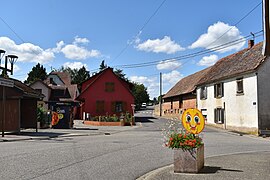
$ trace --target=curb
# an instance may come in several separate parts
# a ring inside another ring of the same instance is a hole
[[[169,165],[168,165],[154,170],[147,173],[136,179],[137,180],[146,180],[150,178],[151,180],[151,177],[155,177],[156,175],[162,173],[160,172],[166,171],[166,170],[171,168],[172,166],[173,168],[173,164]]]

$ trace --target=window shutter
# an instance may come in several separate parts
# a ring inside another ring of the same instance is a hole
[[[224,97],[224,83],[221,83],[221,96]]]
[[[207,87],[205,87],[205,99],[207,99]]]
[[[217,116],[218,118],[217,113],[217,109],[215,107],[214,112],[214,122],[217,123]]]
[[[111,110],[112,112],[116,112],[116,102],[111,102]]]
[[[223,109],[221,109],[221,123],[224,123],[225,115],[225,110]]]
[[[216,99],[217,95],[217,84],[215,84],[214,87],[214,96]]]

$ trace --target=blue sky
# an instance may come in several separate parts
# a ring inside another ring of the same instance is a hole
[[[184,77],[207,67],[223,57],[247,47],[247,42],[250,32],[256,33],[262,30],[262,5],[260,5],[246,17],[250,11],[259,4],[262,0],[229,0],[225,1],[207,0],[202,1],[196,0],[191,1],[169,0],[76,0],[23,0],[10,0],[1,2],[0,19],[0,49],[7,50],[6,54],[15,54],[19,56],[13,77],[22,80],[27,79],[27,74],[38,62],[45,66],[48,74],[52,68],[57,69],[63,66],[78,68],[85,65],[91,74],[98,68],[103,59],[108,66],[121,68],[130,80],[142,83],[147,87],[151,98],[159,96],[159,73],[163,72],[163,93],[167,92],[174,84]],[[243,37],[243,41],[225,49],[185,59],[173,60],[177,57],[206,50]],[[153,65],[134,68],[125,68],[121,65],[139,64],[156,61]],[[256,43],[262,41],[262,35],[255,38]],[[169,58],[169,61],[161,61]]]

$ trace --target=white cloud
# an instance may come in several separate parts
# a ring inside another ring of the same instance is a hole
[[[174,42],[176,41],[172,41],[170,37],[166,36],[165,35],[163,39],[155,39],[153,40],[149,39],[146,41],[142,43],[137,45],[136,48],[139,50],[149,52],[162,53],[173,54],[179,51],[181,51],[185,49],[178,44]],[[137,42],[139,42],[138,39]]]
[[[218,22],[208,27],[207,33],[201,35],[189,48],[204,48],[209,49],[229,42],[235,40],[242,38],[244,37],[239,34],[241,34],[238,28],[234,26],[231,26],[222,22]],[[229,47],[225,49],[219,50],[219,52],[227,52],[233,50],[238,50],[242,48],[245,44],[245,40],[241,43],[230,46]],[[225,34],[223,34],[227,31],[229,31]],[[230,30],[230,31],[227,30],[231,29]]]
[[[203,66],[211,66],[215,64],[218,59],[218,56],[216,55],[212,55],[208,56],[204,56],[198,63],[198,65]]]
[[[7,37],[0,37],[0,47],[6,51],[6,54],[13,54],[19,56],[18,61],[25,62],[31,62],[40,63],[44,64],[49,62],[53,60],[54,58],[55,57],[53,52],[49,50],[50,49],[45,50],[36,45],[30,43],[26,43],[18,44],[18,45],[12,40]]]
[[[131,76],[129,79],[134,82],[137,82],[145,85],[145,87],[147,87],[148,92],[150,96],[150,98],[158,97],[160,92],[158,91],[160,90],[159,77],[153,77],[137,76]],[[171,87],[175,85],[175,84],[184,76],[177,71],[175,70],[168,73],[166,73],[162,74],[162,80],[163,94]]]
[[[74,38],[74,40],[73,44],[77,45],[78,44],[88,44],[90,41],[86,38],[81,38],[77,36]]]
[[[97,50],[89,50],[84,47],[78,46],[74,44],[69,44],[65,46],[65,47],[61,49],[61,51],[65,56],[66,58],[71,59],[78,60],[82,60],[93,57],[97,57],[100,56],[101,53]]]
[[[183,75],[179,72],[175,70],[171,71],[172,72],[162,74],[162,80],[164,84],[166,84],[175,85],[181,78],[182,80]]]
[[[177,61],[176,62],[173,58],[173,60],[160,61],[159,64],[157,64],[156,68],[159,70],[170,70],[175,69],[181,66],[181,63]]]
[[[83,66],[87,69],[88,69],[87,64],[83,64],[82,62],[67,62],[62,65],[66,68],[67,67],[68,67],[72,69],[79,69],[83,67]]]

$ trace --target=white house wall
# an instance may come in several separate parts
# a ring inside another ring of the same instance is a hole
[[[258,116],[257,109],[258,105],[257,100],[257,77],[255,73],[251,74],[242,76],[229,79],[224,81],[219,81],[224,83],[224,97],[220,98],[214,98],[214,84],[209,84],[207,88],[207,99],[203,100],[200,100],[200,87],[197,88],[197,103],[198,109],[202,110],[203,114],[207,115],[207,123],[215,124],[214,119],[214,108],[225,108],[225,121],[223,125],[225,128],[244,129],[258,129]],[[238,96],[236,92],[237,88],[236,78],[243,78],[243,82],[244,94]]]
[[[259,67],[258,72],[258,96],[259,116],[259,123],[260,129],[265,130],[270,129],[270,70],[270,60],[269,58]]]

